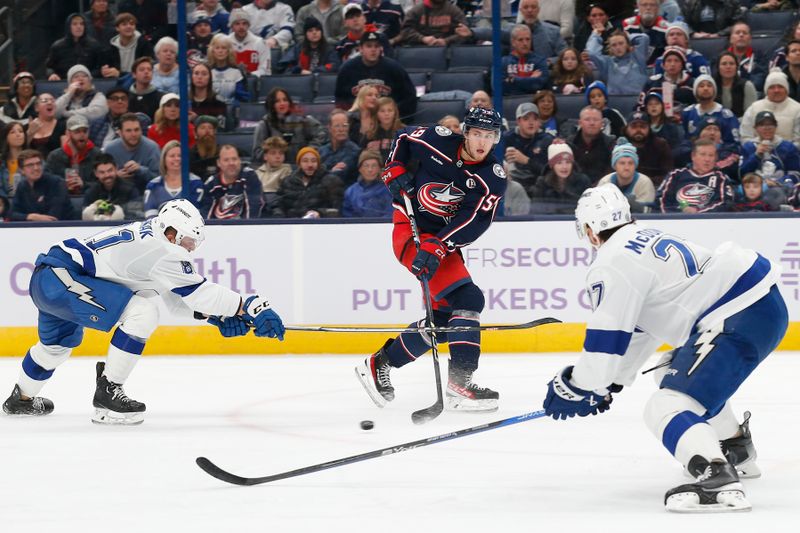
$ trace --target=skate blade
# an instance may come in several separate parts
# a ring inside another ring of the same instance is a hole
[[[700,496],[695,492],[687,492],[677,493],[670,496],[665,503],[665,507],[667,511],[678,513],[712,513],[735,512],[749,512],[752,508],[750,503],[746,498],[743,491],[739,490],[725,490],[716,493],[716,503],[708,503],[704,504],[700,503]]]
[[[377,407],[382,408],[389,402],[375,389],[372,383],[372,377],[369,368],[364,365],[360,365],[354,369],[357,377],[372,401],[374,402]]]
[[[93,423],[101,425],[138,425],[143,423],[144,419],[144,412],[126,413],[120,413],[101,408],[96,408],[95,413],[91,420]]]
[[[475,400],[458,396],[447,395],[445,407],[449,411],[483,413],[494,412],[498,410],[498,400],[492,399]]]

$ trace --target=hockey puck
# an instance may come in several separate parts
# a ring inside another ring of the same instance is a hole
[[[360,427],[361,429],[366,431],[371,430],[374,428],[374,422],[370,420],[364,420],[360,422]]]

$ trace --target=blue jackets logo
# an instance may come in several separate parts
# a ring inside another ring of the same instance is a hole
[[[452,183],[446,184],[430,182],[423,185],[418,192],[418,198],[422,209],[434,215],[446,218],[450,218],[458,211],[458,207],[466,194]]]

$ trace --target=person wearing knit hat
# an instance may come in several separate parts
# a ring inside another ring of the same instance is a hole
[[[626,124],[623,115],[616,109],[608,106],[608,91],[606,85],[601,81],[594,81],[587,87],[586,94],[586,103],[602,112],[603,118],[603,124],[602,131],[605,135],[620,136]]]
[[[314,219],[330,216],[338,216],[342,204],[344,185],[341,179],[327,171],[322,163],[318,150],[311,146],[306,146],[298,150],[296,159],[297,167],[293,173],[282,181],[277,193],[276,201],[269,216]]]
[[[68,84],[64,93],[56,99],[56,118],[68,118],[74,114],[83,114],[90,122],[105,116],[108,111],[107,103],[105,95],[94,88],[90,71],[84,66],[79,64],[71,67],[67,75]]]
[[[299,166],[301,158],[306,155],[310,154],[316,157],[318,165],[321,160],[319,152],[315,147],[311,146],[306,146],[299,149],[296,155],[295,164]]]
[[[357,181],[348,187],[345,191],[341,214],[345,217],[361,217],[390,218],[393,212],[391,192],[379,178],[383,167],[383,161],[380,153],[372,150],[363,150],[358,159],[358,167],[359,175]]]
[[[769,73],[764,84],[765,97],[755,102],[747,108],[742,118],[740,131],[743,142],[756,139],[757,135],[755,128],[755,116],[762,111],[769,111],[773,113],[778,123],[777,135],[796,144],[800,138],[800,103],[789,97],[789,86],[786,74],[780,71],[776,70]]]
[[[212,33],[227,33],[229,26],[229,13],[221,4],[220,0],[199,0],[195,9],[189,16],[188,21],[191,24],[196,23],[198,19],[208,19]]]
[[[546,213],[564,214],[575,210],[579,196],[591,185],[590,179],[578,170],[571,147],[564,139],[555,139],[548,148],[548,169],[528,191],[531,201],[531,214]]]
[[[666,36],[667,47],[678,47],[684,52],[686,65],[685,69],[691,76],[695,78],[703,74],[710,72],[710,66],[708,60],[700,53],[689,48],[690,42],[690,30],[688,25],[680,18],[669,24]],[[654,73],[659,74],[663,73],[663,55],[656,60],[655,64]]]
[[[240,8],[232,9],[228,22],[231,30],[230,39],[238,64],[243,66],[253,76],[271,75],[271,54],[263,39],[251,32],[251,17],[248,12]]]
[[[658,92],[663,94],[663,84],[667,81],[672,87],[672,105],[673,113],[680,113],[684,107],[696,103],[693,88],[694,80],[686,69],[687,60],[685,50],[676,46],[671,46],[666,48],[660,59],[662,60],[663,71],[650,77],[640,93],[640,106],[647,94],[651,92]]]
[[[550,145],[547,152],[548,156],[548,166],[553,169],[557,164],[565,161],[570,162],[574,162],[574,155],[569,144],[560,139],[556,139]]]
[[[651,179],[647,176],[638,172],[639,159],[636,147],[624,137],[620,137],[612,153],[612,164],[613,172],[605,176],[598,182],[598,186],[608,183],[616,185],[629,200],[631,204],[632,211],[642,212],[647,204],[651,204],[655,199],[655,187]]]
[[[715,101],[718,89],[715,80],[707,74],[703,74],[694,81],[693,88],[697,103],[684,109],[681,116],[681,121],[687,137],[694,137],[698,134],[697,127],[705,117],[714,117],[718,122],[724,142],[738,144],[740,140],[739,129],[739,122],[731,110],[725,108],[719,103]]]
[[[0,108],[0,123],[19,122],[26,126],[30,119],[36,118],[36,102],[37,98],[34,94],[35,80],[34,76],[29,72],[20,72],[12,79],[12,86],[11,99]]]

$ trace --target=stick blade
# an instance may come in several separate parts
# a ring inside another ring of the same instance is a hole
[[[442,402],[438,402],[429,407],[412,413],[411,417],[414,424],[419,425],[424,424],[438,417],[443,411],[444,406]]]
[[[222,469],[205,457],[196,457],[196,464],[204,471],[211,476],[228,483],[243,486],[248,486],[257,484],[257,481],[252,478],[247,478],[235,475]]]

